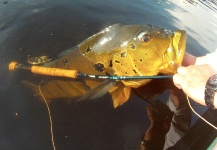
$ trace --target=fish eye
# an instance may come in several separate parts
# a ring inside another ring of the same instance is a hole
[[[143,32],[138,35],[138,39],[142,42],[147,42],[151,40],[151,37],[149,33],[147,32]]]

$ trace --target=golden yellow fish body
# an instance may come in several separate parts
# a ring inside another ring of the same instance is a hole
[[[174,31],[165,30],[165,29],[149,25],[131,25],[115,24],[90,37],[77,46],[64,52],[59,59],[53,61],[46,64],[44,66],[66,69],[72,69],[77,70],[83,73],[92,74],[107,74],[121,76],[145,76],[156,75],[160,73],[165,74],[172,74],[176,72],[177,67],[181,64],[185,50],[186,40],[186,32],[182,30]],[[52,78],[48,78],[45,83],[41,85],[41,90],[43,94],[47,99],[64,98],[75,98],[75,99],[84,95],[89,91],[103,82],[103,79],[74,79]],[[130,95],[131,87],[135,88],[140,87],[148,83],[150,80],[129,80],[125,81],[117,81],[117,84],[111,89],[109,91],[112,96],[115,107],[127,101]],[[25,81],[25,85],[34,86]]]
[[[99,33],[81,43],[80,47],[80,51],[87,57],[92,60],[95,64],[99,64],[102,68],[98,72],[106,72],[112,75],[125,76],[135,76],[156,75],[160,73],[167,74],[172,74],[176,72],[177,66],[181,64],[183,57],[185,49],[186,41],[187,36],[185,31],[181,30],[175,31],[173,32],[165,29],[152,26],[148,25],[126,25],[116,24],[105,29]],[[141,86],[149,80],[137,80],[135,81],[122,81],[126,86],[137,87]]]

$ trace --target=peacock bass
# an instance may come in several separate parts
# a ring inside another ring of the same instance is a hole
[[[183,30],[172,31],[150,25],[130,25],[116,24],[106,28],[98,33],[88,38],[78,45],[65,51],[60,54],[59,58],[53,61],[45,63],[43,66],[73,70],[77,70],[80,72],[88,74],[110,75],[121,76],[151,76],[161,74],[174,74],[181,63],[184,55],[187,36],[185,31]],[[103,96],[102,88],[111,83],[104,80],[106,79],[94,79],[86,78],[70,79],[58,77],[50,77],[43,80],[44,81],[41,86],[40,91],[47,100],[62,98],[73,99],[78,99],[85,96],[89,98],[90,93]],[[132,88],[136,89],[144,86],[149,83],[152,79],[140,79],[138,80],[122,80],[113,81],[112,87],[108,88],[106,92],[110,93],[113,101],[114,107],[116,107],[126,102],[129,98]],[[38,85],[28,81],[23,81],[23,83],[38,93],[39,93]],[[99,90],[96,89],[100,86]]]

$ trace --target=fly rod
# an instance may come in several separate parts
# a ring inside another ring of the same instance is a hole
[[[19,64],[15,62],[11,62],[9,65],[9,70],[11,71],[19,69],[20,70],[28,70],[32,72],[32,73],[44,75],[55,76],[73,78],[75,79],[81,77],[99,79],[105,79],[120,80],[124,80],[141,79],[157,79],[168,78],[172,78],[172,76],[170,75],[151,76],[117,76],[105,75],[101,75],[87,74],[81,73],[77,70],[69,70],[57,68],[53,68],[38,66],[27,66],[20,64]]]

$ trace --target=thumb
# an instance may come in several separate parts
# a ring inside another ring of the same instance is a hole
[[[182,86],[183,76],[179,74],[175,74],[173,77],[173,82],[176,87],[180,89],[182,89]]]

